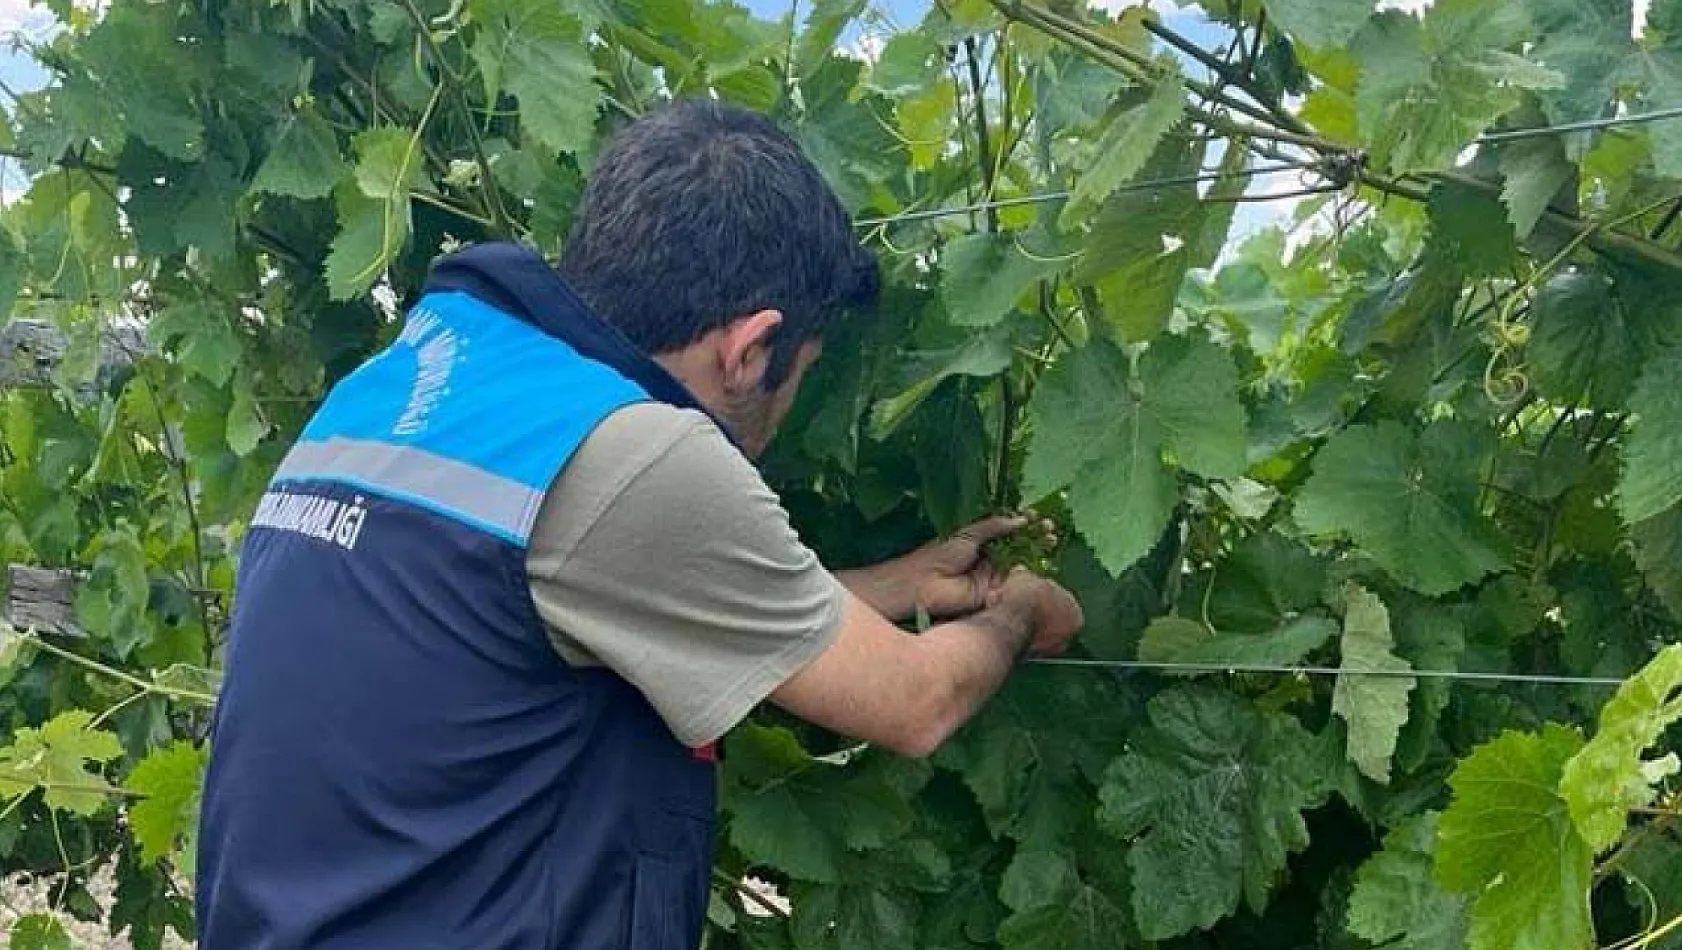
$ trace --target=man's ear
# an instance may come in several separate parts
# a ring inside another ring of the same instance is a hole
[[[771,364],[771,338],[783,322],[783,315],[779,310],[764,309],[738,319],[723,328],[718,351],[721,377],[727,392],[744,392],[759,388]]]

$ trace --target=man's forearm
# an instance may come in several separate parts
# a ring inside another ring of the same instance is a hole
[[[937,714],[940,741],[970,718],[979,707],[998,690],[1033,642],[1032,614],[1018,604],[1002,604],[962,619],[934,626],[921,637],[929,647],[939,652],[938,664],[944,675],[945,686]]]
[[[908,578],[899,561],[895,560],[860,568],[836,572],[836,577],[849,592],[891,621],[898,622],[910,619],[916,612],[914,582]]]

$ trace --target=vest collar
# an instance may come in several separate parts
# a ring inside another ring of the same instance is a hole
[[[728,427],[696,399],[692,392],[670,373],[636,347],[623,333],[590,310],[554,268],[531,248],[512,242],[492,242],[475,245],[440,259],[434,265],[422,293],[464,292],[571,345],[580,355],[610,367],[638,385],[656,401],[706,414],[738,449],[742,448]]]

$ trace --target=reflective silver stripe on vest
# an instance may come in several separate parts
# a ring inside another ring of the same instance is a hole
[[[388,490],[400,498],[404,497],[440,507],[495,528],[522,542],[529,538],[543,494],[508,478],[420,449],[369,441],[334,437],[322,442],[301,442],[294,447],[278,470],[277,480],[331,479],[337,476],[365,485],[372,491]]]

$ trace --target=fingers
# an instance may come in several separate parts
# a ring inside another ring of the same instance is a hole
[[[976,610],[988,605],[992,594],[1000,585],[1001,581],[996,570],[990,562],[983,559],[969,575],[972,582],[974,591],[973,602]]]
[[[1016,532],[1028,524],[1028,518],[1021,515],[1001,515],[990,517],[974,523],[957,532],[954,538],[973,542],[979,546],[997,538]]]

